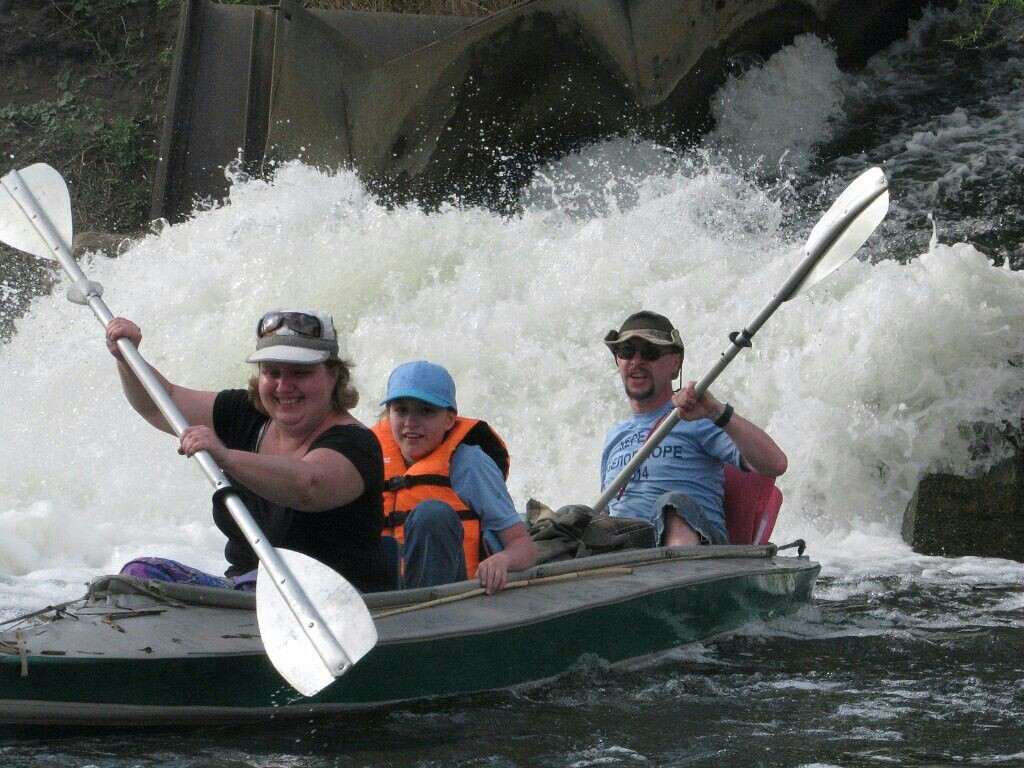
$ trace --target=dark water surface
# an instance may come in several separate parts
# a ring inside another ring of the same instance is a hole
[[[509,692],[495,692],[277,727],[11,741],[0,747],[0,764],[7,766],[137,766],[235,768],[239,766],[575,766],[1024,766],[1024,626],[1021,587],[979,583],[922,585],[918,579],[885,576],[864,591],[841,600],[830,597],[849,588],[833,578],[822,579],[818,603],[795,616],[711,644],[678,650],[627,668],[610,668],[597,659],[586,659],[555,683]]]

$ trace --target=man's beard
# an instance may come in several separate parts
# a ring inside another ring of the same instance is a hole
[[[623,382],[624,386],[624,390],[628,398],[637,402],[643,402],[652,398],[655,392],[655,386],[653,381],[650,381],[646,389],[638,392],[630,390],[630,387],[628,379]]]

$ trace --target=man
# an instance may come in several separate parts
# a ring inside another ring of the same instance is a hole
[[[685,351],[679,332],[665,316],[646,310],[629,315],[617,331],[610,331],[604,340],[612,353],[634,416],[613,426],[606,435],[601,464],[601,487],[608,487],[674,406],[682,419],[638,469],[604,512],[615,516],[647,519],[655,525],[658,542],[665,546],[728,543],[723,506],[723,462],[772,478],[783,474],[788,466],[786,456],[765,431],[738,415],[730,404],[722,404],[709,391],[697,400],[693,381],[676,393],[672,382],[680,374]]]

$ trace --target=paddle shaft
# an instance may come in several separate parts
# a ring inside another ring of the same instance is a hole
[[[745,347],[749,347],[752,338],[779,307],[783,303],[812,285],[817,281],[808,279],[813,269],[840,237],[875,201],[886,189],[884,182],[872,196],[867,196],[839,215],[825,234],[815,244],[806,246],[806,256],[789,276],[776,294],[742,331],[730,335],[730,345],[715,364],[695,386],[695,396],[698,401],[720,374]],[[634,456],[605,489],[592,507],[596,511],[601,512],[682,418],[679,411],[676,407],[649,437]]]
[[[294,616],[333,675],[338,676],[352,666],[349,658],[287,566],[266,539],[245,505],[218,464],[207,451],[200,451],[194,456],[234,520],[278,590],[288,603]],[[88,279],[75,260],[63,239],[30,192],[17,171],[12,171],[4,180],[4,186],[43,239],[73,283],[67,295],[71,301],[88,305],[105,329],[114,318],[101,296],[102,288]],[[189,425],[137,348],[127,338],[119,338],[116,343],[123,357],[176,435],[180,436]],[[6,178],[12,178],[15,183],[10,185]]]

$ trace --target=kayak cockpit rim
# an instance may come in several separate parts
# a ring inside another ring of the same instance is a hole
[[[559,577],[571,578],[575,575],[596,576],[609,569],[646,565],[670,560],[757,559],[772,559],[780,548],[773,544],[762,545],[734,545],[667,547],[639,550],[629,550],[541,564],[521,572],[509,574],[509,585]],[[145,594],[170,605],[197,605],[228,609],[255,610],[255,593],[181,583],[145,579],[121,575],[106,575],[93,579],[84,598],[90,600],[118,594]],[[371,611],[380,612],[454,598],[481,589],[476,579],[438,586],[367,594],[363,596]],[[8,631],[24,621],[51,612],[59,612],[69,605],[79,602],[80,598],[65,604],[51,606],[0,623],[0,631]],[[803,555],[785,560],[808,560]]]

